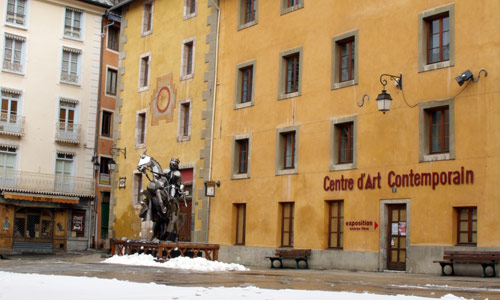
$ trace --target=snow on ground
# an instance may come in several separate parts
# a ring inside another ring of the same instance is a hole
[[[121,264],[130,265],[147,266],[180,269],[195,271],[211,272],[224,271],[244,271],[249,269],[241,265],[232,263],[230,264],[216,261],[212,261],[199,257],[195,258],[183,257],[177,257],[162,263],[156,261],[154,256],[147,254],[137,254],[119,256],[115,255],[103,261],[103,263]]]
[[[302,290],[278,290],[262,289],[254,287],[236,288],[228,288],[180,287],[161,285],[153,283],[137,283],[112,279],[103,279],[84,277],[12,273],[6,272],[0,272],[0,300],[65,300],[69,299],[74,300],[104,300],[115,299],[126,300],[130,299],[165,300],[169,299],[176,300],[234,300],[240,299],[251,300],[255,299],[262,300],[302,300],[306,299],[323,300],[331,299],[346,300],[414,300],[435,299],[422,297],[397,295],[397,296],[352,293],[348,292],[337,292]],[[439,298],[443,300],[464,300],[464,298],[454,296],[450,294]]]

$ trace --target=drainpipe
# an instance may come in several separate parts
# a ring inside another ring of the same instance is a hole
[[[209,170],[208,181],[212,181],[212,171],[213,151],[214,129],[215,106],[216,102],[217,83],[218,65],[218,52],[219,42],[220,20],[220,7],[216,4],[214,0],[209,0],[212,4],[217,10],[217,19],[216,38],[215,61],[214,79],[213,90],[212,112],[211,127],[210,155],[209,166]],[[207,197],[207,224],[206,228],[207,228],[206,238],[207,244],[209,241],[209,228],[210,206],[210,197]]]

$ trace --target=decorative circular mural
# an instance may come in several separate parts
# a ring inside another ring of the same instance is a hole
[[[164,113],[169,108],[171,96],[170,89],[169,87],[162,87],[157,94],[156,104],[157,108],[160,113]]]

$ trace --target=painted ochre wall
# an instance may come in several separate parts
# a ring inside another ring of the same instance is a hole
[[[389,4],[376,1],[305,1],[304,8],[280,16],[279,1],[265,1],[259,0],[257,25],[237,31],[238,1],[221,1],[221,24],[217,98],[215,121],[213,179],[222,181],[210,206],[210,242],[225,245],[235,245],[235,203],[246,203],[246,246],[270,248],[280,247],[280,217],[279,202],[295,202],[294,248],[326,249],[328,241],[328,216],[326,200],[344,200],[344,221],[369,220],[381,223],[381,200],[401,199],[410,202],[408,236],[411,246],[454,246],[456,242],[456,218],[453,207],[478,206],[478,247],[500,247],[500,233],[497,229],[500,212],[499,189],[500,137],[498,130],[500,106],[496,84],[498,80],[499,18],[493,14],[499,9],[499,3],[454,1],[455,58],[453,67],[418,73],[418,13],[453,3],[449,1],[403,1]],[[402,93],[391,80],[386,88],[394,99],[391,111],[385,114],[378,112],[375,99],[382,88],[379,79],[381,73],[403,74],[403,92],[409,105],[454,97],[455,159],[431,162],[419,162],[419,107],[409,108],[404,102]],[[359,49],[358,85],[331,90],[332,40],[335,36],[358,29]],[[357,115],[357,168],[343,171],[330,171],[330,130],[332,118]],[[411,168],[415,172],[459,171],[461,167],[474,172],[474,183],[467,185],[427,186],[399,188],[393,193],[387,182],[387,173],[406,174]],[[279,52],[303,46],[301,96],[278,101]],[[276,129],[298,125],[298,174],[275,176],[276,144]],[[254,106],[234,110],[236,65],[256,59]],[[231,180],[231,154],[233,136],[251,134],[249,179]],[[382,175],[381,189],[326,192],[323,187],[324,176],[337,180],[342,176],[356,180],[363,173],[373,175]],[[376,254],[380,249],[380,229],[363,232],[350,231],[345,227],[343,252],[370,252]],[[480,68],[486,68],[490,73],[478,82],[460,88],[454,78],[469,68],[476,78]],[[357,106],[365,93],[371,98],[361,107]]]
[[[207,105],[203,98],[203,94],[207,87],[205,80],[207,69],[206,54],[210,48],[205,39],[210,28],[207,24],[207,19],[212,10],[207,6],[205,1],[198,1],[196,17],[183,20],[184,1],[154,1],[152,34],[141,37],[141,26],[144,1],[134,1],[122,15],[122,36],[124,43],[122,48],[119,76],[122,75],[119,82],[119,114],[117,122],[116,145],[121,148],[127,147],[127,160],[121,154],[115,157],[118,169],[114,177],[113,195],[111,202],[112,215],[110,221],[113,225],[114,237],[138,238],[141,228],[138,206],[132,207],[133,177],[140,156],[147,148],[147,154],[155,158],[164,168],[168,168],[171,157],[179,157],[182,167],[194,168],[193,199],[194,231],[199,230],[202,226],[203,217],[197,211],[204,203],[197,201],[198,193],[203,187],[203,180],[198,177],[203,163],[200,159],[200,151],[205,145],[205,141],[201,139],[206,118],[201,116]],[[157,77],[172,74],[172,83],[177,92],[171,123],[161,119],[158,126],[152,126],[150,103],[153,97],[153,90],[158,90],[156,83]],[[191,136],[189,142],[177,142],[179,102],[190,98],[192,99]],[[183,41],[195,37],[195,51],[194,78],[180,81],[182,47]],[[139,57],[146,53],[151,53],[150,85],[148,91],[138,92]],[[136,113],[143,110],[147,112],[146,148],[135,148]],[[126,188],[118,190],[117,183],[118,177],[126,177]],[[144,177],[144,185],[148,180]]]

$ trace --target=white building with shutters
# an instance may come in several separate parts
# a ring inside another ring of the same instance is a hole
[[[0,56],[2,60],[0,67],[1,109],[0,120],[0,226],[0,253],[44,252],[81,250],[88,248],[92,238],[91,219],[95,194],[93,164],[100,76],[102,17],[111,3],[105,0],[5,0],[0,2]]]

